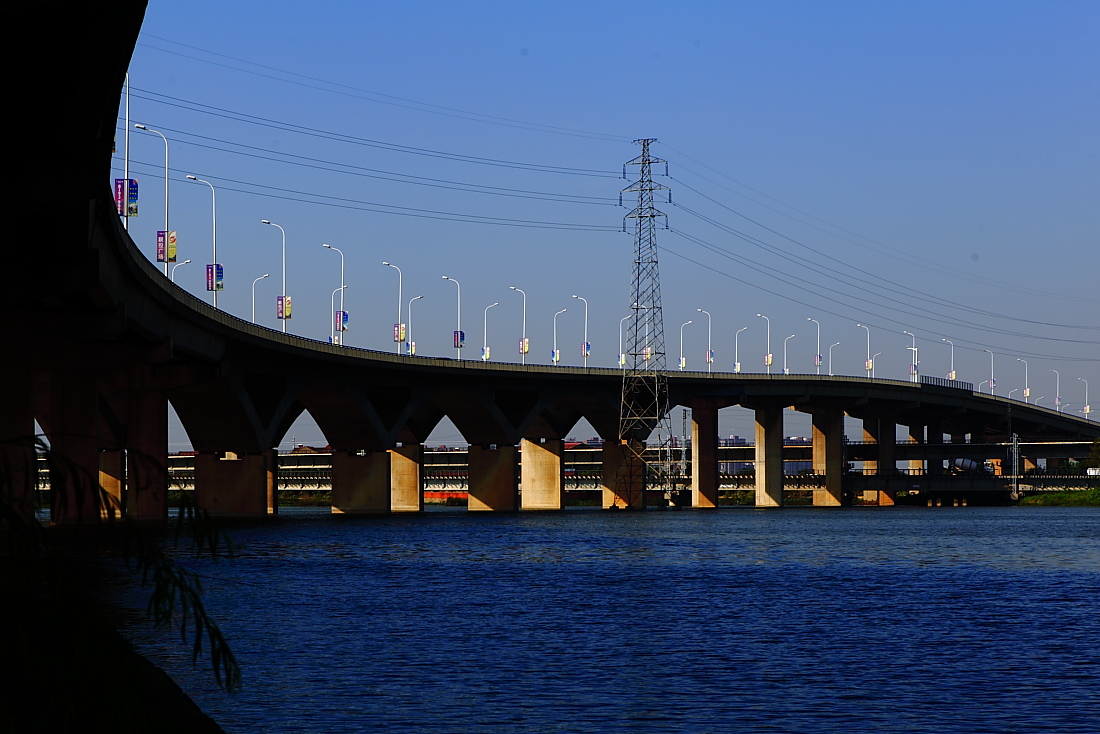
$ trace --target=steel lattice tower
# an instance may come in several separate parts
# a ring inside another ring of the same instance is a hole
[[[665,374],[665,349],[656,238],[656,220],[666,215],[654,207],[654,191],[667,190],[666,186],[652,182],[652,164],[665,162],[650,156],[649,147],[656,139],[641,139],[633,141],[641,146],[641,154],[626,164],[640,166],[639,180],[624,189],[622,193],[637,193],[637,206],[624,217],[624,232],[627,220],[633,219],[635,236],[629,335],[625,353],[619,435],[623,453],[617,477],[619,499],[628,507],[644,508],[646,488],[672,489],[668,485],[671,474],[671,426],[667,380]],[[659,445],[659,457],[655,462],[646,451],[646,441],[655,428]]]

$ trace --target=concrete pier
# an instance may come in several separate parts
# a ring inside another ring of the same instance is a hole
[[[783,507],[783,408],[776,406],[755,409],[755,506],[760,507]]]
[[[395,512],[418,512],[424,509],[424,499],[422,475],[423,445],[419,444],[412,444],[389,449],[390,463],[390,511]]]
[[[718,447],[718,406],[716,400],[703,398],[692,401],[691,419],[692,441],[691,447],[692,465],[692,506],[698,508],[716,508],[718,503],[719,476],[717,451]]]
[[[842,481],[844,469],[843,451],[844,431],[844,412],[838,408],[818,409],[812,415],[812,439],[813,465],[815,474],[824,476],[824,486],[814,490],[813,501],[814,506],[840,506],[842,502]]]
[[[227,451],[224,457],[211,453],[201,453],[195,456],[196,505],[217,517],[238,518],[257,518],[277,513],[277,455],[274,449],[257,454],[237,454]]]
[[[468,452],[469,471],[468,488],[468,511],[516,511],[517,505],[516,450],[514,446],[499,445],[495,448],[470,445]]]
[[[390,486],[391,478],[391,454],[384,451],[348,452],[337,451],[332,454],[331,479],[332,483],[331,506],[333,514],[381,514],[390,512],[391,506]]]
[[[525,510],[560,510],[563,506],[564,481],[563,443],[562,439],[531,439],[523,438],[521,442],[521,474],[521,508]]]

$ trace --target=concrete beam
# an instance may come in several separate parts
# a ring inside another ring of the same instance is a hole
[[[783,415],[781,407],[765,407],[755,410],[755,481],[756,487],[755,506],[760,507],[781,507],[783,503]]]
[[[521,469],[520,475],[521,483],[521,508],[525,510],[560,510],[563,506],[564,484],[564,468],[563,441],[559,439],[531,439],[523,438],[520,445]]]
[[[516,450],[514,446],[501,445],[496,448],[470,445],[468,451],[469,474],[468,487],[468,511],[502,511],[507,512],[516,510],[517,478]]]

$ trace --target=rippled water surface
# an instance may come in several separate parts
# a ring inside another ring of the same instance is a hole
[[[1094,508],[826,509],[619,512],[581,511],[495,515],[434,511],[418,516],[351,518],[301,511],[271,523],[230,528],[239,555],[231,562],[190,564],[205,576],[206,598],[244,668],[244,691],[230,696],[216,690],[205,667],[194,669],[178,639],[137,625],[131,635],[229,732],[406,732],[410,733],[635,732],[1100,732],[1100,511]]]

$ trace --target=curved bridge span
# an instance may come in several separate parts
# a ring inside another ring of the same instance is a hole
[[[610,445],[604,456],[604,505],[624,503],[615,482],[622,373],[615,369],[528,366],[403,356],[327,344],[259,327],[214,309],[171,283],[139,253],[119,221],[108,184],[112,138],[122,81],[145,6],[135,3],[128,16],[88,16],[51,40],[78,81],[64,100],[43,97],[44,118],[64,119],[64,135],[54,129],[60,174],[45,195],[59,215],[31,246],[11,240],[5,249],[17,277],[3,295],[9,359],[3,360],[3,459],[17,480],[16,504],[29,507],[32,458],[28,439],[39,422],[54,450],[123,501],[125,512],[139,519],[162,520],[167,514],[167,407],[170,400],[198,453],[195,464],[197,497],[206,510],[227,515],[262,515],[273,509],[278,479],[276,446],[296,418],[307,409],[333,446],[333,505],[340,512],[383,512],[422,509],[421,445],[444,415],[450,418],[469,443],[471,509],[547,509],[561,507],[562,439],[584,417]],[[844,416],[861,419],[867,439],[878,442],[877,465],[892,473],[895,426],[907,426],[913,441],[936,444],[968,437],[969,443],[1006,441],[1013,433],[1028,441],[1086,441],[1100,436],[1097,423],[954,386],[847,377],[669,372],[670,403],[692,408],[692,505],[712,508],[718,499],[718,409],[736,405],[755,411],[757,505],[782,504],[782,410],[790,407],[813,415],[815,473],[825,476],[816,504],[841,504]],[[55,497],[55,520],[100,515],[92,493],[75,493],[69,503]]]

